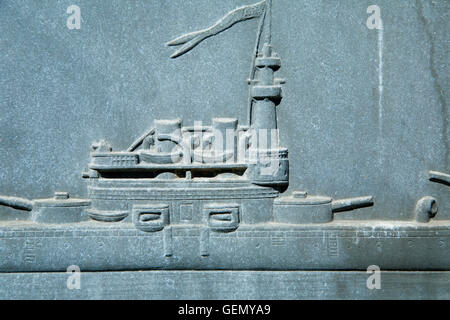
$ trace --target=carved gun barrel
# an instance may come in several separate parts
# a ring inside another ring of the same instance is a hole
[[[6,206],[9,207],[16,209],[21,210],[31,211],[33,207],[33,201],[24,198],[7,196],[0,196],[0,205]]]
[[[443,183],[447,185],[450,185],[450,174],[448,174],[436,171],[429,171],[429,178],[431,181]]]
[[[335,212],[339,212],[353,210],[358,208],[362,208],[373,204],[373,197],[371,196],[363,196],[365,197],[346,198],[348,199],[333,200],[332,203],[332,211]]]
[[[29,199],[18,197],[0,196],[0,205],[1,205],[21,210],[31,211],[31,220],[36,222],[49,223],[65,223],[80,222],[82,219],[82,211],[91,204],[91,200],[69,198],[69,194],[66,192],[55,192],[54,198],[29,200]]]

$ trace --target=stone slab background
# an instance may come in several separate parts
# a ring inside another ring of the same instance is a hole
[[[208,39],[186,55],[174,60],[168,59],[174,48],[165,47],[166,42],[179,35],[209,26],[234,8],[257,0],[174,0],[98,1],[84,0],[0,0],[0,194],[22,196],[30,198],[49,197],[57,190],[66,190],[77,196],[86,196],[86,186],[80,175],[89,160],[89,151],[92,141],[107,138],[116,150],[125,149],[150,126],[155,118],[182,118],[187,126],[200,119],[209,125],[211,117],[238,117],[242,123],[246,122],[247,80],[258,20],[241,23],[213,38]],[[370,0],[274,0],[274,28],[273,43],[283,60],[279,76],[287,78],[283,101],[278,110],[282,144],[290,149],[291,181],[289,190],[307,190],[311,193],[328,195],[338,198],[372,194],[375,198],[375,206],[338,216],[343,219],[412,219],[416,201],[426,195],[437,197],[441,209],[437,219],[450,219],[449,187],[427,181],[427,170],[449,171],[449,39],[450,1],[406,0],[402,1]],[[367,7],[374,4],[381,8],[384,31],[370,30],[366,27]],[[67,7],[74,3],[81,8],[81,30],[70,30],[66,27]],[[20,219],[25,215],[0,207],[1,219]],[[383,81],[383,90],[380,96],[380,75]]]
[[[368,289],[366,283],[370,275],[365,272],[305,271],[278,272],[262,271],[143,271],[139,272],[81,272],[80,277],[80,289],[69,290],[66,285],[70,274],[64,273],[0,273],[0,299],[133,299],[190,300],[236,300],[309,299],[362,299],[379,300],[402,299],[409,300],[450,299],[448,288],[450,281],[449,272],[381,272],[380,277],[380,289]]]

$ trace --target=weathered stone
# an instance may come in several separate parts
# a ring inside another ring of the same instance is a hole
[[[349,0],[341,5],[311,1],[266,0],[258,2],[232,0],[213,5],[203,0],[188,4],[178,1],[95,4],[80,3],[83,18],[79,29],[66,27],[58,10],[65,12],[66,2],[33,4],[9,1],[0,2],[0,23],[3,58],[0,66],[3,114],[0,125],[0,202],[0,272],[15,272],[22,286],[27,276],[19,272],[64,271],[71,265],[86,271],[143,270],[366,270],[371,264],[386,270],[449,270],[450,204],[448,195],[449,147],[447,61],[448,49],[439,25],[448,30],[447,1],[408,1],[402,4],[381,1],[379,29],[366,24],[371,11],[368,3]],[[251,273],[249,282],[261,280],[261,286],[269,286],[262,273]],[[146,273],[146,277],[182,277],[182,273]],[[61,274],[32,275],[53,283]],[[418,297],[436,297],[425,284]],[[203,283],[198,298],[216,285]],[[290,281],[291,273],[279,272],[280,281]],[[85,199],[72,198],[67,192],[52,192],[64,189]],[[333,273],[324,273],[330,281],[339,281]],[[116,273],[106,273],[95,279],[115,277]],[[273,297],[302,297],[280,293]],[[442,271],[439,275],[448,282],[448,273]],[[336,293],[322,297],[344,298]],[[329,196],[314,196],[302,190]],[[227,277],[219,272],[217,282]],[[419,278],[433,276],[425,271]]]
[[[366,283],[369,275],[365,272],[299,271],[279,271],[275,272],[261,271],[145,271],[141,272],[87,272],[81,274],[79,289],[67,290],[68,273],[13,273],[0,275],[0,299],[149,299],[168,300],[181,299],[185,300],[200,299],[214,300],[291,299],[416,299],[422,300],[431,299],[449,299],[450,277],[447,272],[381,272],[381,289],[368,289]]]

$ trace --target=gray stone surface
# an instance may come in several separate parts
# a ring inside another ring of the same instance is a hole
[[[158,118],[181,117],[186,124],[201,119],[207,122],[215,116],[246,118],[246,81],[257,21],[241,23],[213,38],[203,42],[192,51],[176,60],[168,59],[173,50],[163,45],[178,35],[203,28],[238,6],[256,2],[251,0],[206,1],[112,1],[94,2],[83,0],[75,2],[81,7],[82,23],[80,31],[66,28],[66,9],[74,1],[15,1],[1,0],[0,5],[0,91],[0,186],[1,194],[24,196],[31,198],[47,197],[57,190],[67,190],[80,197],[86,196],[86,186],[80,175],[89,157],[89,146],[95,139],[108,138],[116,150],[124,149]],[[283,102],[279,109],[282,144],[289,148],[291,165],[290,190],[304,190],[337,198],[373,194],[377,205],[354,214],[341,214],[342,219],[413,219],[415,202],[428,194],[437,199],[441,211],[435,219],[449,219],[448,188],[427,181],[427,171],[432,169],[449,173],[448,84],[448,1],[378,1],[383,19],[383,94],[381,108],[379,104],[378,31],[366,28],[367,8],[374,1],[300,1],[274,0],[274,45],[285,61],[281,73],[287,80]],[[24,218],[23,214],[2,207],[0,214],[3,219]]]
[[[450,279],[448,272],[381,272],[381,289],[367,289],[366,280],[370,275],[364,272],[317,272],[306,271],[302,272],[220,271],[197,272],[193,271],[152,271],[148,272],[118,272],[80,273],[80,289],[68,290],[66,281],[70,275],[65,273],[13,273],[0,275],[0,299],[164,299],[206,299],[210,300],[223,299],[241,300],[262,299],[425,299],[450,299],[449,289]]]
[[[180,298],[178,291],[196,280],[199,286],[192,294],[200,299],[213,290],[216,296],[222,281],[230,298],[240,297],[233,290],[233,280],[247,286],[247,296],[281,298],[411,297],[426,298],[447,298],[448,272],[386,273],[388,290],[374,295],[360,291],[350,276],[361,277],[361,272],[293,273],[286,270],[364,270],[373,263],[387,270],[449,270],[449,173],[448,50],[448,1],[379,1],[383,28],[374,31],[366,26],[368,2],[348,0],[343,2],[270,0],[262,1],[193,1],[79,2],[82,18],[80,31],[66,28],[68,1],[29,2],[0,0],[0,87],[0,163],[0,272],[64,271],[71,263],[87,271],[178,269],[207,270],[285,270],[277,273],[211,272],[83,273],[92,287],[80,297],[121,297],[118,287],[102,296],[101,284],[120,277],[119,284],[149,279],[148,289],[160,289],[166,297]],[[28,282],[45,281],[41,291],[51,297],[67,297],[57,286],[62,274],[10,274],[0,274],[0,280],[9,282],[0,293],[17,287],[17,297],[35,296],[40,290],[28,290]],[[267,134],[256,130],[279,129],[281,135],[263,147],[258,140]],[[252,289],[270,287],[278,278],[273,297]],[[220,140],[229,129],[232,133],[232,148]],[[296,275],[312,286],[304,295]],[[196,131],[193,120],[204,121],[203,129]],[[283,284],[294,283],[292,291],[282,291]],[[129,287],[123,291],[128,297],[138,297]],[[254,50],[255,29],[258,43]],[[413,283],[405,284],[412,274]],[[255,150],[256,158],[247,158]]]
[[[165,227],[163,231],[147,232],[139,230],[131,223],[110,223],[90,221],[69,228],[65,225],[39,225],[27,222],[13,225],[9,224],[0,229],[0,272],[30,272],[65,271],[69,265],[76,265],[85,271],[142,270],[162,269],[225,270],[358,270],[365,271],[369,265],[377,265],[383,270],[450,270],[450,230],[448,225],[432,221],[420,227],[415,223],[366,223],[356,225],[351,221],[340,223],[292,225],[282,224],[240,225],[236,231],[227,233],[210,231],[202,226],[181,224]]]

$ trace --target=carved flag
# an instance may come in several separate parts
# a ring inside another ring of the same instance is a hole
[[[184,45],[171,55],[171,58],[176,58],[191,50],[201,42],[209,37],[213,36],[231,27],[235,24],[239,22],[255,18],[260,17],[264,14],[266,6],[266,0],[265,0],[258,3],[241,7],[234,10],[229,13],[212,26],[206,29],[186,34],[179,37],[167,43],[168,46]]]

